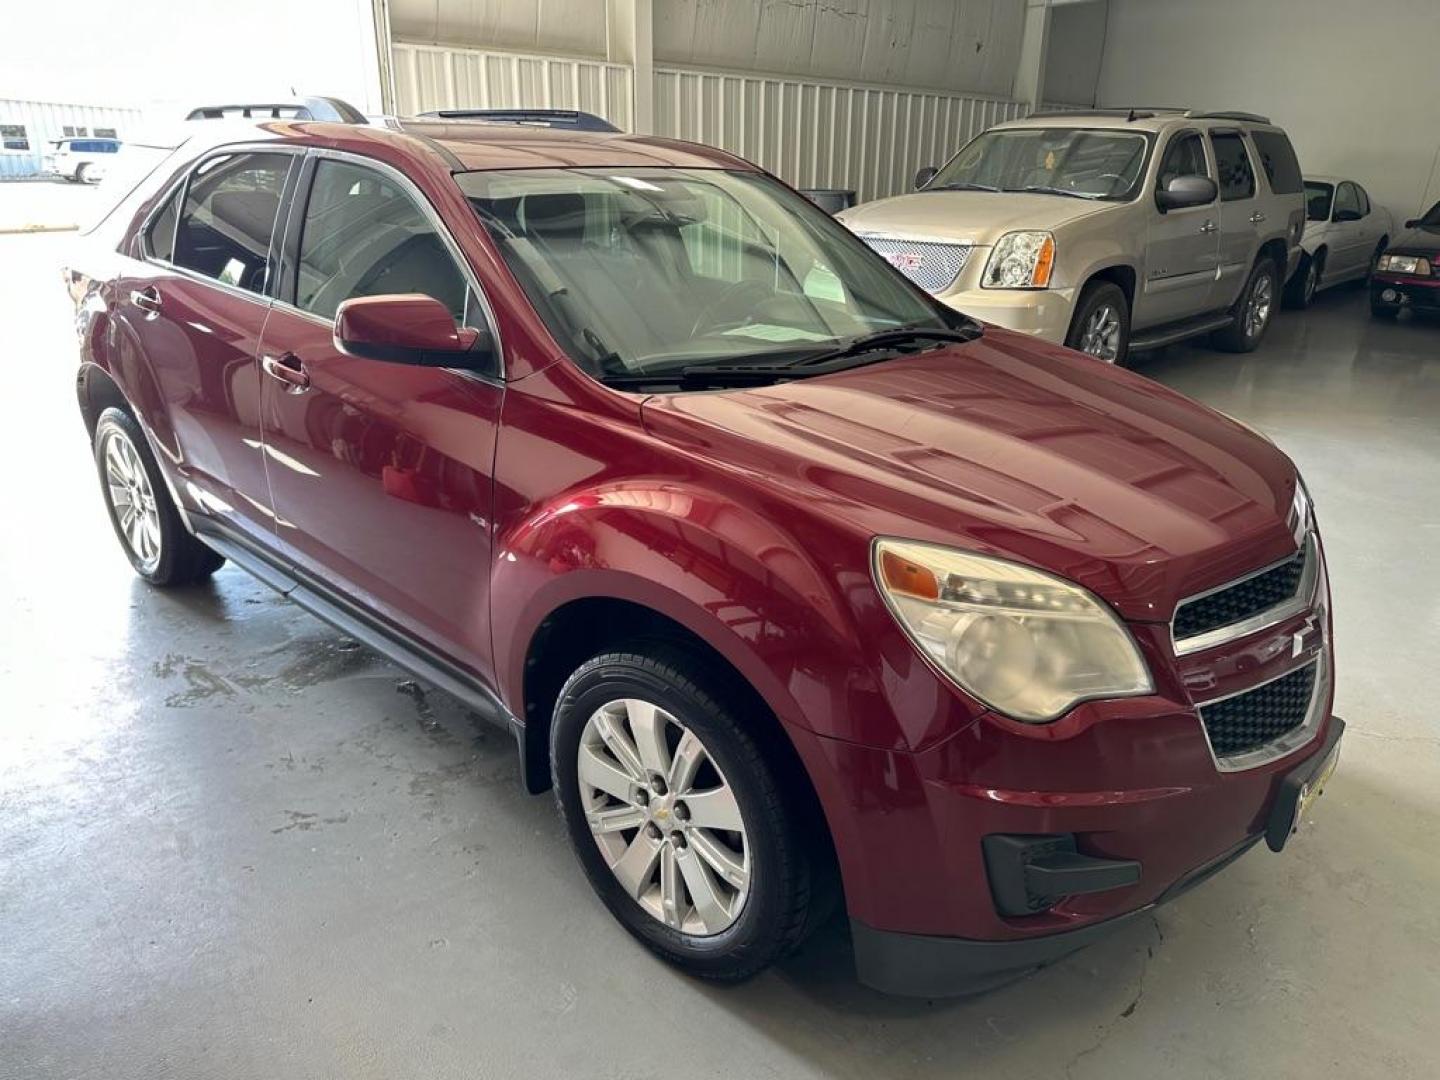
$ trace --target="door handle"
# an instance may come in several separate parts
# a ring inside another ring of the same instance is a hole
[[[1266,220],[1266,216],[1263,212],[1255,211],[1250,215],[1249,220],[1252,224],[1258,224],[1263,222]]]
[[[152,285],[130,292],[130,299],[133,305],[147,312],[158,313],[161,309],[161,297],[156,287]]]
[[[310,377],[301,360],[292,353],[286,353],[279,357],[261,355],[261,369],[269,376],[286,385],[286,392],[294,394],[302,393],[310,387],[311,383]]]
[[[1212,233],[1217,231],[1218,227],[1213,221],[1207,220],[1200,228],[1200,232],[1206,234]]]

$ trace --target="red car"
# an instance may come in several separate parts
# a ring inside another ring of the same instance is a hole
[[[554,789],[583,871],[618,921],[664,959],[714,980],[742,979],[772,963],[843,902],[861,980],[886,991],[931,995],[980,989],[1055,959],[1184,891],[1264,838],[1277,851],[1335,764],[1343,722],[1331,715],[1333,666],[1325,559],[1306,492],[1289,458],[1253,431],[1142,377],[957,315],[931,299],[825,214],[771,176],[721,151],[666,140],[515,123],[399,122],[375,125],[279,120],[237,130],[226,121],[195,124],[92,232],[90,255],[66,271],[82,341],[76,389],[115,530],[138,574],[159,587],[201,582],[228,558],[306,608],[509,726],[529,791]]]

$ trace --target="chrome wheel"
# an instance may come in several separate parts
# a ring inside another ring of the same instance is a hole
[[[1080,351],[1109,363],[1115,363],[1119,355],[1121,335],[1121,316],[1118,310],[1109,304],[1102,304],[1089,315],[1082,329],[1080,340]]]
[[[152,572],[158,564],[161,554],[161,536],[160,517],[155,495],[136,448],[122,432],[112,430],[107,434],[103,461],[111,511],[127,547],[143,571]]]
[[[648,914],[668,927],[693,936],[713,936],[731,927],[739,916],[749,892],[751,868],[749,840],[736,796],[699,738],[663,708],[638,699],[629,698],[607,702],[589,717],[582,733],[577,763],[581,805],[594,840],[615,879]]]
[[[1256,280],[1253,286],[1245,310],[1244,320],[1245,335],[1251,339],[1258,338],[1267,325],[1273,301],[1273,283],[1270,275],[1262,273]]]
[[[1319,268],[1316,261],[1310,260],[1303,286],[1303,299],[1306,306],[1312,301],[1318,288],[1319,274]]]

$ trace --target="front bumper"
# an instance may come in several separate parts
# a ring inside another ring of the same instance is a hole
[[[1440,311],[1440,278],[1422,278],[1399,275],[1375,273],[1371,278],[1370,293],[1372,305],[1386,307],[1407,307],[1430,311]]]
[[[1069,330],[1077,294],[1076,290],[1063,288],[1026,290],[987,289],[976,287],[936,296],[941,302],[973,318],[1057,344],[1063,344]]]
[[[1195,887],[1235,861],[1264,838],[1274,850],[1280,850],[1291,831],[1305,790],[1335,758],[1345,727],[1343,719],[1330,717],[1324,740],[1318,741],[1299,763],[1292,764],[1280,774],[1261,826],[1234,845],[1178,877],[1151,900],[1109,918],[1068,930],[1011,940],[980,940],[925,934],[900,933],[877,929],[852,917],[851,927],[857,974],[862,982],[882,992],[903,996],[938,997],[982,993],[1056,961],[1092,943]]]

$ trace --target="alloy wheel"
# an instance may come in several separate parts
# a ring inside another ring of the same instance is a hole
[[[646,701],[627,697],[606,703],[592,713],[583,729],[577,762],[581,804],[592,835],[614,877],[643,910],[668,927],[692,936],[714,936],[734,925],[750,892],[751,862],[747,831],[736,796],[699,737],[669,712]]]
[[[1119,312],[1110,304],[1102,304],[1091,313],[1083,326],[1080,341],[1080,351],[1109,363],[1115,363],[1118,358],[1120,345],[1121,319]]]
[[[153,571],[159,563],[161,552],[161,531],[159,511],[153,489],[135,447],[121,431],[111,431],[107,434],[104,455],[105,481],[108,489],[110,508],[128,549],[145,572]]]
[[[1256,280],[1250,294],[1245,311],[1245,332],[1247,337],[1253,339],[1258,338],[1267,325],[1273,303],[1273,287],[1271,275],[1262,273]]]
[[[1308,266],[1304,283],[1303,292],[1304,303],[1308,305],[1313,299],[1318,288],[1319,272],[1318,264],[1312,259]]]

